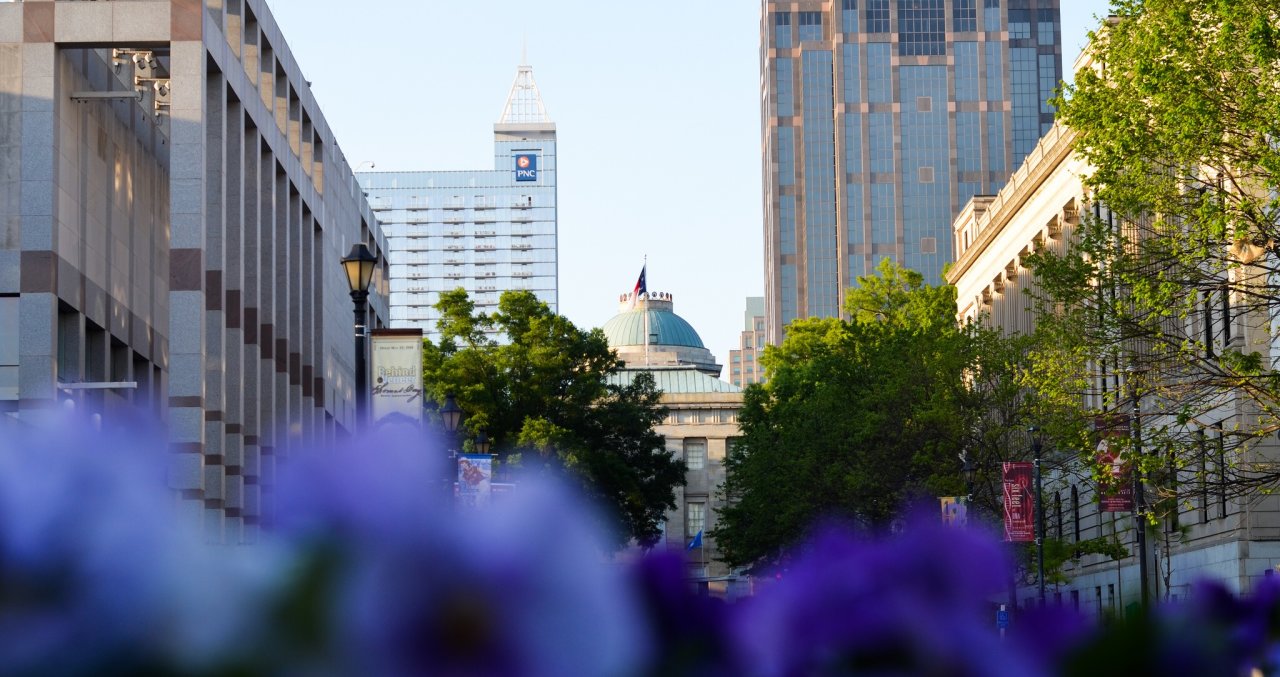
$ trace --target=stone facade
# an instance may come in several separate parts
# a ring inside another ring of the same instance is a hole
[[[1024,291],[1036,284],[1024,262],[1026,256],[1043,248],[1063,253],[1085,211],[1097,218],[1108,219],[1106,207],[1089,201],[1081,180],[1091,169],[1074,151],[1075,134],[1069,129],[1056,125],[1041,141],[997,196],[976,196],[954,221],[953,232],[958,259],[946,277],[958,290],[958,321],[983,321],[1013,334],[1033,331],[1035,320]],[[1189,468],[1181,479],[1177,518],[1164,519],[1148,545],[1151,599],[1184,597],[1195,580],[1206,577],[1219,580],[1235,590],[1248,590],[1253,582],[1280,567],[1280,496],[1258,494],[1238,498],[1227,495],[1215,487],[1216,468],[1209,467],[1197,479]],[[1117,562],[1094,554],[1067,563],[1063,571],[1071,583],[1049,587],[1048,599],[1098,613],[1118,613],[1141,597],[1134,514],[1101,512],[1088,468],[1081,467],[1079,451],[1048,452],[1045,456],[1044,504],[1046,537],[1073,542],[1102,537],[1116,539],[1129,550],[1130,556]],[[1095,388],[1086,404],[1100,407],[1102,393],[1125,388],[1122,374],[1114,370],[1094,373]],[[1238,318],[1236,335],[1266,351],[1265,318]],[[1242,401],[1224,401],[1217,415],[1226,422],[1248,420]],[[1146,402],[1143,426],[1168,422]],[[1033,604],[1038,594],[1034,586],[1017,591],[1020,603]],[[1257,453],[1275,453],[1274,448],[1263,448]]]
[[[0,407],[12,418],[39,425],[42,413],[69,400],[111,421],[146,411],[165,423],[172,453],[170,482],[194,511],[202,511],[213,537],[233,543],[254,539],[276,459],[351,427],[353,416],[353,309],[339,261],[354,242],[365,241],[376,254],[386,249],[378,227],[274,19],[262,0],[139,0],[104,2],[36,1],[0,4],[0,158],[0,318],[15,308],[21,326],[0,332],[0,344],[17,343],[16,365],[7,345],[0,346]],[[386,324],[386,265],[374,278],[372,326]]]

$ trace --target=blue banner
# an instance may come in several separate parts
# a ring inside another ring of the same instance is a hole
[[[515,154],[515,178],[517,182],[533,181],[537,181],[537,155],[530,153]]]

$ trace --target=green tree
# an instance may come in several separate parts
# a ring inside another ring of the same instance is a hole
[[[1062,119],[1075,135],[1075,148],[1093,168],[1085,181],[1092,202],[1064,256],[1042,251],[1029,260],[1040,282],[1041,329],[1055,340],[1043,344],[1031,361],[1026,382],[1046,401],[1079,408],[1074,430],[1061,429],[1063,441],[1091,450],[1088,429],[1094,414],[1132,406],[1128,400],[1135,391],[1161,416],[1143,417],[1143,448],[1169,450],[1175,472],[1203,474],[1221,461],[1204,439],[1223,437],[1230,478],[1214,478],[1240,492],[1280,482],[1276,466],[1246,452],[1257,440],[1280,431],[1280,378],[1274,351],[1280,260],[1280,1],[1112,0],[1113,20],[1091,38],[1094,68],[1081,71],[1056,102]],[[1139,461],[1149,475],[1168,463],[1166,454],[1146,454]]]
[[[463,288],[443,293],[436,307],[441,311],[439,343],[424,342],[424,389],[439,403],[451,392],[467,414],[466,430],[487,433],[493,449],[505,462],[566,473],[611,514],[610,531],[618,548],[632,539],[646,547],[656,542],[664,514],[675,507],[674,488],[684,483],[684,464],[665,451],[662,437],[653,430],[665,414],[652,376],[643,373],[627,384],[609,380],[620,364],[600,330],[582,331],[527,291],[504,291],[495,314],[478,313]]]
[[[1020,420],[1011,406],[995,407],[993,397],[1009,397],[1016,355],[1009,350],[991,351],[982,362],[977,349],[1002,345],[997,334],[974,327],[956,327],[954,287],[925,285],[921,275],[884,260],[875,275],[859,278],[859,286],[847,293],[845,309],[850,319],[802,319],[790,324],[782,345],[767,347],[763,359],[770,378],[765,385],[748,387],[740,420],[742,436],[726,460],[727,478],[722,488],[727,503],[712,534],[731,567],[776,561],[818,519],[837,519],[863,528],[883,528],[917,500],[964,493],[960,459],[971,446],[984,454],[974,460],[989,477],[1018,445],[1001,447],[1003,436],[985,428],[994,425],[1017,426]],[[986,481],[985,512],[994,515],[998,484]],[[998,390],[981,391],[988,385],[1000,385]]]

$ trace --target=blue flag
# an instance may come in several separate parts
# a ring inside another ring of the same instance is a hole
[[[691,550],[693,549],[702,547],[703,535],[703,531],[699,530],[687,547],[687,550]]]

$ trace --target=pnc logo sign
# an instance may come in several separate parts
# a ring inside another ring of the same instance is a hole
[[[537,181],[537,158],[536,154],[517,154],[515,157],[515,177],[516,181]]]

